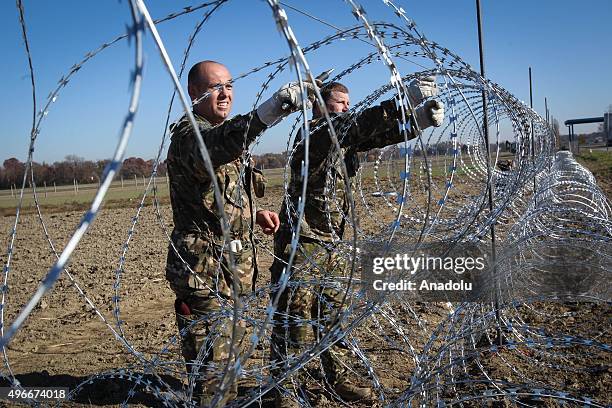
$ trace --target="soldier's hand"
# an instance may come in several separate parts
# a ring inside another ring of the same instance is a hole
[[[408,87],[408,96],[413,107],[417,108],[416,107],[426,99],[429,98],[434,97],[438,94],[438,90],[436,80],[436,76],[428,76],[421,78],[417,78],[411,81]]]
[[[428,101],[422,106],[416,109],[415,113],[417,122],[421,129],[425,129],[431,126],[437,127],[441,126],[444,120],[444,105],[442,102],[435,100]]]
[[[295,82],[291,82],[284,85],[270,98],[257,107],[257,114],[260,120],[269,127],[277,123],[286,116],[292,113],[302,109],[303,103],[299,83]],[[305,81],[304,84],[305,91],[307,92],[306,109],[311,109],[315,96],[315,86],[310,82]]]
[[[280,225],[280,221],[277,213],[272,211],[264,210],[259,210],[256,214],[256,223],[261,227],[264,234],[269,235],[274,233],[278,230]]]

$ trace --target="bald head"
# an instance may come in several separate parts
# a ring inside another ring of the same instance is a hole
[[[198,99],[207,92],[211,94],[193,107],[193,111],[202,116],[212,124],[217,125],[223,122],[229,115],[232,105],[233,91],[231,83],[231,75],[228,69],[224,65],[214,61],[207,60],[196,63],[190,70],[188,74],[188,90],[191,100],[193,101]]]

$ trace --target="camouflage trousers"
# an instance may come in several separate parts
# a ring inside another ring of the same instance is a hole
[[[304,350],[307,344],[308,333],[311,325],[315,341],[319,341],[328,330],[336,314],[341,312],[340,308],[344,294],[343,290],[332,282],[325,282],[326,278],[337,276],[342,272],[343,265],[341,258],[320,242],[312,239],[301,239],[296,253],[288,284],[279,299],[274,319],[271,348],[272,375],[277,378],[284,370],[283,365],[289,355],[298,354]],[[321,362],[327,382],[331,385],[344,381],[346,375],[340,359],[348,352],[343,342],[338,342],[321,353]],[[278,283],[291,251],[290,241],[281,237],[275,240],[275,260],[271,267],[271,277],[273,285]],[[277,294],[272,292],[273,298]]]
[[[235,329],[233,323],[234,291],[227,256],[208,252],[206,244],[197,246],[197,250],[205,249],[197,255],[197,262],[187,262],[195,274],[184,274],[185,265],[169,252],[166,275],[171,288],[176,293],[175,308],[177,325],[181,334],[181,351],[187,367],[187,372],[194,381],[194,399],[198,400],[202,406],[210,406],[215,395],[220,388],[224,370],[232,353],[231,363],[235,361],[236,356],[242,354],[246,340],[246,323],[239,319]],[[241,281],[238,285],[238,296],[240,303],[243,296],[250,289],[253,261],[252,253],[246,248],[236,256],[237,266],[237,275]],[[237,384],[234,379],[227,390],[217,406],[223,406],[226,401],[237,395]],[[189,253],[185,257],[184,248],[177,246],[184,260],[189,260]],[[235,337],[232,343],[233,332]]]

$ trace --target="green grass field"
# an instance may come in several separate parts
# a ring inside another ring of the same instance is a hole
[[[85,210],[93,200],[98,184],[79,185],[77,193],[72,185],[54,187],[50,186],[45,187],[41,186],[37,187],[37,195],[40,206],[47,211],[58,212],[72,210]],[[145,189],[142,179],[125,181],[122,186],[120,181],[114,181],[105,198],[104,203],[106,207],[118,207],[135,206],[141,199]],[[612,151],[594,151],[577,155],[577,159],[591,170],[599,180],[605,183],[612,178]],[[18,202],[19,190],[0,190],[0,215],[9,216],[14,214]],[[433,177],[439,177],[448,174],[448,167],[452,162],[450,157],[435,157],[429,160]],[[283,168],[267,169],[264,172],[268,181],[268,188],[279,188],[283,186]],[[165,177],[156,179],[157,195],[162,202],[168,202],[169,198],[167,181]],[[23,213],[30,213],[35,211],[32,189],[28,188],[24,192]],[[362,165],[362,177],[367,180],[374,176],[374,163],[369,162]],[[399,174],[404,166],[404,160],[395,160],[392,165],[392,172]],[[382,177],[387,177],[387,170],[388,162],[384,162],[379,171]],[[414,158],[412,166],[412,171],[423,163],[421,158]],[[459,167],[455,175],[465,174],[465,168]],[[146,204],[152,202],[148,197]],[[511,158],[507,156],[500,159]],[[151,191],[147,197],[152,196]]]
[[[87,208],[92,201],[98,188],[97,184],[78,185],[78,191],[75,191],[74,186],[40,187],[36,187],[37,198],[41,208],[55,211],[74,210],[81,210]],[[105,197],[104,203],[108,206],[114,207],[131,205],[139,201],[142,197],[146,187],[141,179],[137,181],[125,181],[122,188],[121,181],[113,182]],[[0,215],[14,215],[18,202],[20,190],[0,190]],[[25,213],[34,212],[34,202],[33,189],[28,188],[24,190],[22,209]],[[156,178],[157,195],[163,201],[168,200],[168,191],[167,178]],[[152,191],[148,194],[152,197]]]
[[[612,197],[612,148],[608,151],[604,150],[595,150],[589,151],[586,149],[582,149],[581,153],[576,156],[577,160],[591,171],[595,177],[599,186],[610,200]]]
[[[449,167],[452,163],[452,157],[448,156],[437,156],[432,158],[428,158],[428,165],[431,169],[432,177],[438,177],[450,174]],[[278,169],[269,169],[264,172],[268,182],[268,187],[277,187],[283,185],[283,177],[284,169],[280,168]],[[362,178],[366,179],[370,179],[374,177],[374,162],[361,163]],[[399,177],[400,172],[404,169],[404,159],[397,159],[393,161],[392,171]],[[389,161],[383,161],[379,169],[379,174],[383,177],[387,177],[387,170],[389,165]],[[424,162],[421,157],[413,159],[411,166],[411,172],[423,165]],[[472,166],[461,166],[458,161],[457,166],[456,175],[462,175],[466,173],[467,168],[472,168]],[[500,158],[501,159],[512,158],[511,154]]]
[[[43,209],[57,212],[71,210],[83,210],[87,208],[93,199],[98,188],[98,184],[85,184],[77,186],[79,191],[75,191],[74,185],[54,186],[38,186],[36,190],[39,204]],[[113,182],[103,202],[106,207],[117,207],[134,205],[142,198],[147,180],[138,179],[125,181],[122,186],[120,181]],[[0,215],[14,215],[18,201],[19,189],[13,191],[9,190],[0,190]],[[283,186],[284,167],[275,169],[266,169],[264,173],[267,179],[269,188],[279,188]],[[429,161],[433,177],[444,175],[451,162],[449,157],[438,157]],[[23,213],[35,212],[33,192],[31,188],[24,189]],[[169,200],[167,178],[156,178],[157,193],[160,200],[165,201]],[[362,178],[367,179],[374,177],[374,163],[363,163],[362,168]],[[404,160],[395,160],[393,164],[398,176],[404,165]],[[387,177],[387,162],[384,163],[380,170],[381,177]],[[414,160],[413,169],[421,163],[421,158]],[[456,174],[463,174],[465,170],[460,168]]]
[[[583,148],[580,154],[576,155],[577,159],[586,165],[591,166],[597,169],[612,170],[612,148],[608,151],[604,150],[593,150],[589,152],[584,149]]]

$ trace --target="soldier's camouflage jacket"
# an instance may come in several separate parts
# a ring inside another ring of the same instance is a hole
[[[192,126],[185,116],[170,128],[172,133],[167,162],[174,227],[171,238],[178,253],[170,245],[167,259],[166,276],[174,290],[182,289],[208,290],[212,293],[231,296],[233,283],[232,276],[228,268],[229,249],[224,243],[221,227],[221,219],[215,198],[213,184],[200,152]],[[249,232],[253,221],[251,186],[258,196],[263,196],[264,181],[262,173],[247,164],[240,178],[240,158],[242,153],[266,127],[256,115],[239,115],[214,127],[204,118],[194,113],[200,131],[209,153],[221,193],[222,206],[230,225],[231,240],[240,240],[243,249],[236,253],[240,292],[244,293],[251,285],[255,255]],[[191,274],[189,268],[198,275]]]
[[[378,105],[365,110],[355,118],[342,114],[333,116],[334,128],[342,149],[342,155],[336,153],[329,133],[328,126],[324,118],[313,119],[310,123],[309,165],[306,196],[303,221],[301,227],[300,236],[329,242],[336,237],[342,237],[344,228],[343,215],[348,213],[348,203],[345,196],[345,184],[340,167],[339,159],[343,156],[350,179],[355,175],[359,165],[357,152],[383,147],[405,141],[399,126],[398,115],[394,100],[387,100]],[[288,191],[290,210],[284,202],[280,213],[281,229],[277,239],[285,240],[290,236],[297,220],[298,201],[302,190],[302,164],[305,150],[303,136],[299,134],[295,142],[290,164],[291,170],[291,178]],[[414,132],[410,131],[409,139],[413,137]]]

